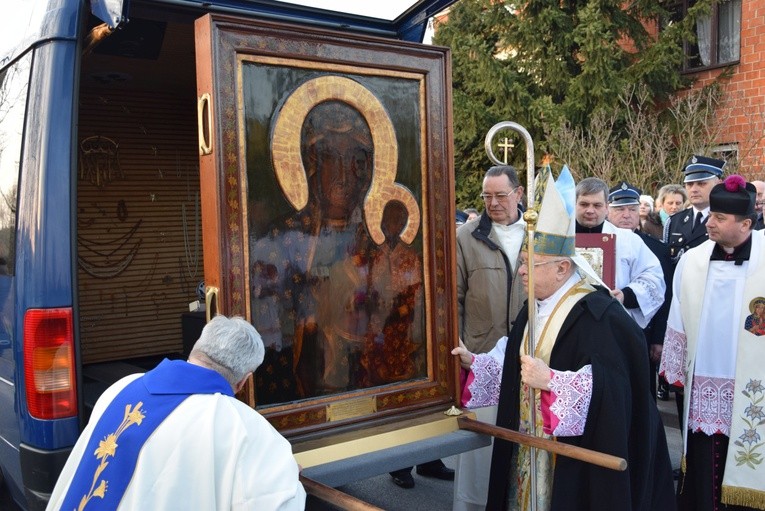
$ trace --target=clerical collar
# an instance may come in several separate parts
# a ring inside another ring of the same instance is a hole
[[[605,222],[593,227],[587,227],[582,225],[576,220],[576,233],[602,233],[603,226]]]
[[[540,300],[536,299],[537,309],[537,314],[544,317],[549,316],[554,308],[566,292],[582,280],[578,273],[579,272],[574,272],[566,282],[548,298]]]
[[[524,229],[526,224],[522,217],[519,217],[516,221],[510,224],[501,224],[496,222],[492,222],[492,227],[504,231],[511,231],[519,228],[520,227]]]
[[[733,253],[726,253],[724,249],[719,244],[715,244],[712,253],[710,257],[710,261],[735,261],[735,265],[742,265],[744,261],[748,261],[750,257],[752,241],[751,232],[746,241],[734,248]]]

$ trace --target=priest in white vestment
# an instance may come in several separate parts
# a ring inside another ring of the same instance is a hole
[[[616,274],[615,283],[616,289],[612,290],[612,294],[625,308],[630,315],[642,329],[646,328],[663,303],[666,286],[660,262],[639,236],[630,230],[619,228],[607,221],[609,188],[605,182],[597,178],[592,177],[581,180],[576,187],[576,233],[595,233],[614,234],[616,239]]]
[[[290,445],[257,411],[233,397],[263,360],[264,348],[260,336],[244,319],[218,316],[206,325],[187,362],[166,360],[148,373],[127,376],[110,387],[96,403],[88,425],[74,447],[50,498],[47,510],[98,509],[134,510],[302,510],[305,506],[305,492],[298,479],[299,468],[292,454]]]
[[[762,463],[765,452],[765,413],[762,408],[765,397],[765,337],[746,329],[747,319],[765,299],[765,239],[760,231],[753,231],[755,187],[737,175],[732,175],[710,191],[710,212],[706,225],[710,239],[682,255],[675,271],[672,300],[660,370],[669,383],[686,389],[683,416],[684,451],[681,477],[678,483],[678,503],[680,509],[690,511],[754,509],[765,509],[765,467]]]

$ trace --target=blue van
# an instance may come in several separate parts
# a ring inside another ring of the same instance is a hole
[[[23,509],[42,509],[98,395],[121,376],[153,367],[164,357],[181,357],[187,354],[207,316],[217,311],[253,316],[254,299],[242,298],[258,286],[252,265],[242,275],[220,258],[242,254],[235,242],[242,230],[254,237],[260,224],[228,222],[226,213],[236,209],[242,190],[225,174],[205,177],[205,157],[213,154],[221,165],[238,160],[223,122],[236,114],[236,99],[220,112],[204,93],[202,76],[232,72],[199,65],[200,33],[211,31],[209,50],[217,59],[216,38],[237,20],[260,23],[261,44],[269,45],[269,31],[290,23],[294,32],[317,30],[299,50],[307,53],[299,72],[284,72],[273,80],[310,77],[332,51],[351,55],[331,69],[356,79],[364,91],[378,86],[401,92],[380,95],[396,131],[403,158],[418,162],[412,182],[389,185],[428,231],[411,232],[423,265],[427,320],[421,320],[429,342],[421,343],[423,356],[393,375],[363,385],[348,378],[367,379],[345,372],[341,393],[355,399],[338,402],[326,388],[307,398],[301,389],[285,388],[297,405],[278,403],[263,412],[289,437],[321,438],[331,421],[349,431],[367,415],[393,416],[397,410],[442,410],[456,401],[458,373],[447,352],[456,340],[453,270],[454,225],[449,72],[447,50],[423,50],[420,45],[430,17],[448,7],[454,0],[412,0],[401,2],[355,2],[358,12],[337,12],[285,1],[267,0],[41,0],[12,2],[2,13],[9,22],[2,39],[15,42],[0,59],[0,483]],[[409,94],[420,110],[390,108],[398,94]],[[402,131],[396,124],[403,115],[418,117],[414,130]],[[369,361],[356,353],[350,360],[371,373]],[[379,351],[382,365],[385,346],[379,334],[370,345]],[[369,53],[388,51],[381,57],[354,56],[359,46]],[[281,64],[278,46],[266,62],[263,66]],[[447,455],[428,446],[422,456]],[[407,145],[404,135],[426,142]],[[370,398],[370,385],[385,389]],[[278,193],[272,182],[261,193]],[[256,325],[267,339],[268,324]],[[271,278],[271,268],[263,266],[263,278]],[[247,214],[259,215],[255,201]],[[397,467],[380,464],[378,472]],[[326,373],[327,350],[321,363]],[[374,137],[383,136],[370,124]],[[378,71],[387,62],[392,70]]]

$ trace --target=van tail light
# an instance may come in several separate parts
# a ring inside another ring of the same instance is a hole
[[[26,312],[24,319],[24,348],[23,353],[25,374],[27,407],[32,416],[41,419],[54,419],[75,416],[77,412],[73,326],[73,313],[71,308],[58,308],[54,309],[31,309]]]

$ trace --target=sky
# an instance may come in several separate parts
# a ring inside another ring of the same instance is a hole
[[[320,8],[379,18],[389,20],[393,20],[399,15],[416,2],[416,0],[324,0],[281,0],[286,2]]]
[[[28,25],[29,16],[33,5],[39,0],[0,0],[2,3],[2,9],[3,13],[0,17],[0,58],[2,58],[14,45],[23,34],[25,29]]]

